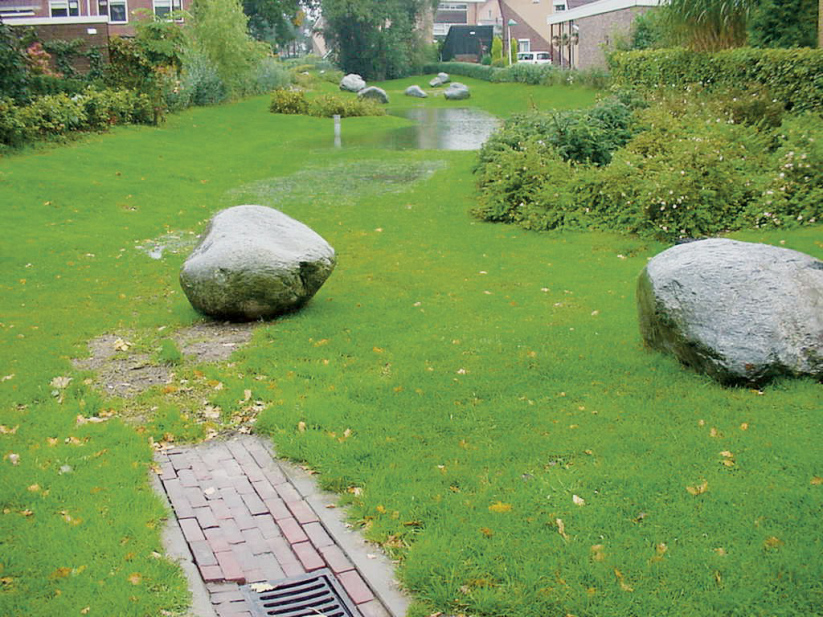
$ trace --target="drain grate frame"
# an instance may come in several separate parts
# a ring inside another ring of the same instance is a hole
[[[337,580],[331,570],[325,568],[310,573],[270,582],[245,585],[240,588],[254,617],[316,617],[320,615],[327,617],[363,617],[356,606]]]

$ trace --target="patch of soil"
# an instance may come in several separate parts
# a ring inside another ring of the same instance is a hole
[[[87,344],[91,353],[91,358],[73,360],[74,364],[78,369],[95,371],[95,386],[111,396],[130,398],[151,387],[168,383],[171,374],[167,367],[151,364],[149,356],[145,354],[126,351],[118,351],[115,346],[120,337],[114,334],[109,334],[94,339]]]
[[[183,355],[194,356],[197,362],[214,362],[227,360],[234,351],[250,341],[258,323],[254,322],[241,323],[221,322],[203,322],[177,332],[174,337]]]
[[[122,340],[127,339],[125,335],[107,334],[89,341],[88,347],[92,357],[72,361],[77,369],[96,372],[94,385],[108,395],[131,398],[154,386],[168,384],[173,379],[169,367],[153,363],[149,355],[122,348]],[[196,363],[225,361],[236,349],[249,342],[258,323],[204,322],[176,332],[173,336],[185,356],[193,356]]]

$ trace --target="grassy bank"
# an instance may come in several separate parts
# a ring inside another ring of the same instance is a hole
[[[820,384],[800,380],[775,383],[762,392],[724,389],[641,347],[632,297],[637,273],[663,245],[607,234],[538,234],[476,222],[467,212],[474,202],[473,153],[333,149],[330,120],[269,114],[265,96],[222,108],[188,110],[159,128],[124,128],[71,146],[0,159],[2,298],[0,370],[0,615],[156,615],[183,611],[187,594],[179,571],[162,557],[158,528],[164,513],[149,490],[150,438],[198,433],[197,414],[206,404],[221,411],[215,430],[244,411],[247,390],[264,406],[257,428],[271,434],[279,451],[318,470],[322,484],[342,492],[356,522],[403,562],[401,577],[415,595],[417,616],[442,611],[482,615],[811,615],[821,606],[820,521]],[[338,250],[339,267],[314,300],[302,312],[260,326],[251,344],[227,363],[175,366],[172,383],[128,400],[104,397],[69,360],[86,354],[86,341],[113,332],[152,355],[162,336],[199,320],[178,289],[177,273],[185,251],[149,258],[145,241],[199,230],[214,210],[242,203],[273,205],[313,227]],[[499,114],[525,110],[538,88],[465,82],[473,88],[471,104]],[[811,230],[748,237],[823,256],[818,232]],[[588,105],[590,92],[540,87],[540,105]],[[405,121],[386,117],[345,120],[346,135],[375,133]],[[408,81],[385,84],[397,106]],[[155,417],[179,409],[171,428]]]

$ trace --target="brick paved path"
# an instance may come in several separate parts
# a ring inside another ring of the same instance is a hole
[[[161,468],[160,478],[202,578],[208,588],[215,611],[221,617],[251,617],[251,613],[239,589],[240,584],[276,580],[324,568],[331,569],[364,616],[375,617],[389,615],[351,561],[331,537],[313,509],[287,477],[260,440],[252,436],[240,436],[227,441],[211,441],[192,447],[171,449],[157,454],[156,459]]]

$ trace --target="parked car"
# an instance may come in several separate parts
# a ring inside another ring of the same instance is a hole
[[[527,52],[518,52],[517,57],[517,63],[543,64],[551,63],[551,56],[549,52],[543,51],[531,51]]]

